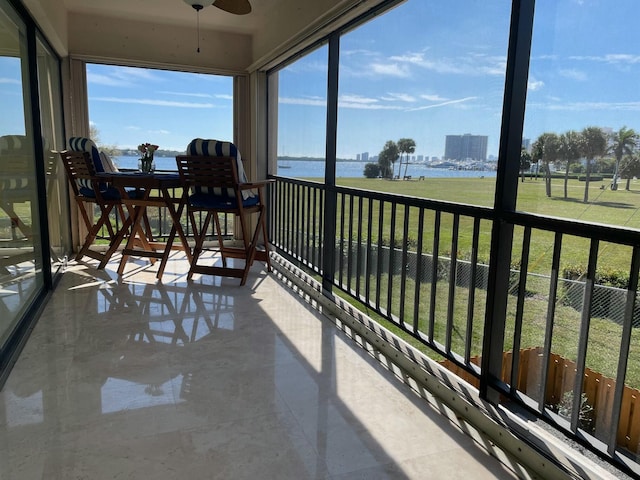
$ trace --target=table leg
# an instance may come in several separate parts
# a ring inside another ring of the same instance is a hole
[[[173,224],[164,251],[159,269],[157,273],[157,278],[161,279],[169,257],[173,243],[176,234],[178,234],[184,250],[190,262],[192,257],[188,241],[180,223],[180,219],[185,203],[183,199],[179,202],[177,210],[175,209],[173,199],[167,189],[161,189],[162,194],[166,202],[169,213],[172,219]]]
[[[118,274],[122,275],[127,261],[129,257],[134,251],[135,242],[137,237],[142,244],[144,251],[152,251],[145,233],[142,227],[141,222],[146,212],[146,205],[142,204],[142,205],[139,204],[134,207],[134,213],[131,222],[131,233],[124,249],[118,270]],[[151,258],[151,262],[155,263],[155,258]]]

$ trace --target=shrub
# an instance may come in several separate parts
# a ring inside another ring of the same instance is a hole
[[[596,270],[595,279],[596,284],[601,285],[625,289],[627,289],[629,284],[629,272],[608,267],[604,267]],[[568,265],[563,270],[563,278],[570,280],[579,280],[585,278],[587,273],[587,268],[581,265]]]
[[[604,179],[602,175],[591,175],[589,178],[590,182],[604,181],[602,180]],[[586,175],[580,175],[578,178],[579,181],[584,182],[586,181]]]
[[[364,168],[364,172],[363,173],[366,178],[376,178],[380,176],[380,167],[378,164],[374,163],[367,163]]]

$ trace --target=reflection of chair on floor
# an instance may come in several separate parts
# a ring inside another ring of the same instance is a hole
[[[88,232],[81,248],[76,256],[76,260],[80,260],[85,255],[98,260],[104,260],[104,254],[90,249],[91,246],[103,227],[106,227],[110,242],[115,236],[115,231],[108,216],[114,208],[119,212],[121,220],[125,218],[118,190],[98,181],[95,174],[104,171],[100,156],[94,143],[90,140],[76,137],[70,140],[71,150],[61,152],[60,156],[66,171],[68,180],[79,209],[83,222]],[[100,208],[100,218],[94,222],[94,204]],[[90,207],[88,212],[86,206]]]
[[[190,313],[191,325],[189,336],[192,342],[197,341],[209,335],[213,332],[218,332],[224,330],[235,330],[235,299],[233,295],[226,295],[215,290],[206,285],[193,285],[188,291],[188,298],[183,303],[183,316],[187,318],[187,311]]]
[[[189,279],[196,273],[236,277],[241,279],[241,285],[245,284],[250,267],[255,259],[265,262],[269,272],[271,268],[268,252],[269,247],[266,226],[266,209],[263,189],[267,182],[247,182],[240,155],[235,145],[229,142],[195,139],[187,147],[187,156],[177,156],[178,171],[185,187],[183,194],[186,200],[187,212],[192,224],[195,240],[193,257],[188,275]],[[203,250],[208,228],[213,217],[218,243],[217,251],[221,252],[222,266],[207,266],[198,264],[198,260]],[[219,214],[235,214],[241,229],[242,246],[225,245],[220,225]],[[227,258],[244,259],[244,267],[228,266]],[[195,216],[196,211],[206,213],[204,222],[199,229]],[[250,214],[257,214],[257,221],[252,233],[250,229]],[[257,246],[261,232],[264,240],[264,250],[258,251]]]

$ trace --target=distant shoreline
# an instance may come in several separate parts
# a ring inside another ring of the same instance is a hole
[[[311,157],[278,157],[278,162],[283,161],[290,162],[288,161],[295,162],[307,161],[314,162],[325,162],[325,158]],[[358,160],[338,158],[335,160],[338,162],[350,162],[367,163],[371,160],[362,161],[364,160]]]

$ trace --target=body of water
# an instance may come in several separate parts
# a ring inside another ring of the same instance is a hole
[[[426,178],[442,178],[449,177],[462,178],[495,177],[497,172],[490,171],[451,170],[447,169],[431,168],[423,164],[408,164],[406,174],[415,178],[422,176]],[[309,178],[324,178],[324,163],[319,161],[300,160],[288,161],[278,161],[278,174],[283,176]],[[336,177],[348,177],[363,178],[364,167],[366,162],[347,161],[337,163]],[[155,157],[156,170],[177,170],[175,158],[169,157]],[[114,161],[120,169],[137,169],[138,163],[138,157],[114,157]],[[405,174],[405,166],[403,165],[401,171],[401,177]],[[398,172],[398,166],[396,166],[396,175]]]

